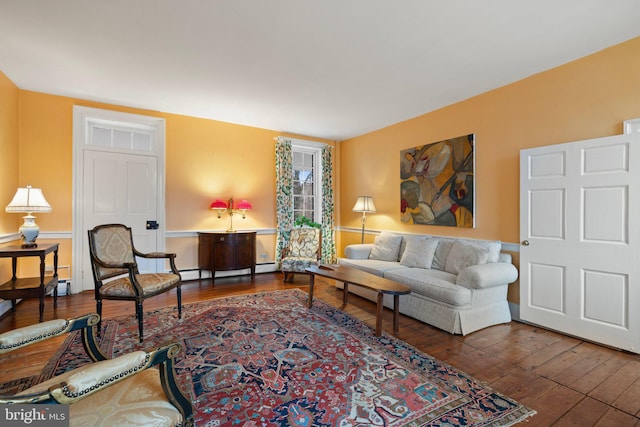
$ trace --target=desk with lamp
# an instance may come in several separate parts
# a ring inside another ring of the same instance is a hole
[[[229,215],[229,226],[225,232],[198,232],[198,262],[199,278],[202,278],[202,270],[211,270],[211,280],[215,283],[215,271],[225,271],[249,269],[253,281],[255,277],[256,261],[256,232],[238,231],[233,228],[233,215],[241,215],[242,220],[246,218],[247,211],[252,210],[252,205],[244,199],[237,203],[231,198],[226,202],[217,198],[210,206],[211,210],[217,211],[217,216],[220,220],[225,213]]]
[[[45,198],[41,189],[29,186],[22,188],[18,188],[17,192],[5,210],[9,213],[28,213],[23,217],[24,221],[19,230],[22,237],[22,245],[13,245],[0,248],[0,258],[12,258],[12,279],[0,285],[0,299],[11,300],[13,312],[16,307],[16,300],[27,298],[39,298],[39,321],[42,322],[44,318],[44,297],[53,290],[54,308],[57,304],[58,274],[58,243],[51,243],[39,244],[35,242],[39,234],[39,227],[35,222],[35,217],[32,212],[48,213],[52,210]],[[40,257],[40,273],[38,277],[17,278],[17,259],[23,257]],[[46,256],[53,252],[53,275],[45,277],[45,262]]]

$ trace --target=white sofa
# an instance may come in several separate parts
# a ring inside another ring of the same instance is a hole
[[[411,288],[411,294],[400,296],[400,312],[451,333],[464,335],[492,325],[510,322],[511,316],[507,300],[508,285],[517,279],[519,273],[511,261],[511,255],[501,252],[501,242],[493,241],[448,238],[419,235],[406,235],[384,232],[377,236],[374,244],[358,244],[346,246],[344,253],[345,257],[338,260],[339,264],[346,265],[402,283]],[[375,301],[376,292],[357,286],[350,286],[348,291]],[[392,298],[385,296],[385,306],[392,308]]]

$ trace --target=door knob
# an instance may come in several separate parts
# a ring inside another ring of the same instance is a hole
[[[528,240],[524,240],[520,243],[524,246],[529,246],[530,242]]]

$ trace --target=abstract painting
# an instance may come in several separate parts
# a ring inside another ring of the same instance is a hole
[[[401,198],[401,221],[405,223],[449,226],[471,228],[475,226],[474,208],[475,203],[474,186],[474,151],[475,134],[470,134],[400,151]]]

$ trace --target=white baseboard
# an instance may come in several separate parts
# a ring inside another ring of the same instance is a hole
[[[250,269],[244,269],[242,270],[220,271],[216,271],[216,278],[237,276],[250,274]],[[196,270],[181,271],[181,274],[183,281],[195,280],[199,280],[200,276],[199,270],[195,269]],[[275,272],[275,263],[267,263],[263,264],[256,264],[256,274],[260,273]],[[207,279],[211,278],[211,271],[207,270],[201,270],[202,279]]]

